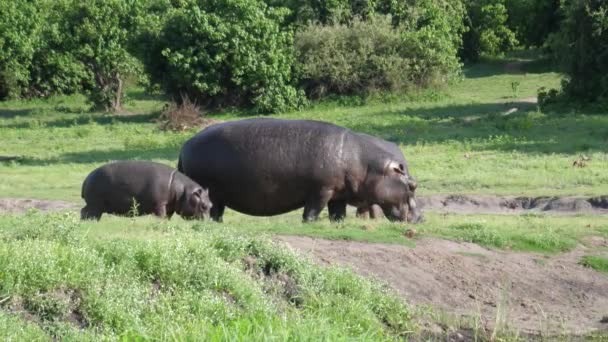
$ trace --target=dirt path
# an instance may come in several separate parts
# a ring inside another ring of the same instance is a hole
[[[25,199],[7,198],[0,198],[0,213],[22,213],[32,208],[44,211],[55,211],[80,208],[81,207],[73,203],[63,201],[51,200]]]
[[[478,213],[493,214],[520,214],[530,212],[535,212],[551,214],[577,214],[581,213],[592,214],[608,214],[608,196],[588,197],[543,197],[476,195],[432,195],[418,197],[418,203],[424,211],[472,214]],[[77,204],[63,201],[30,199],[0,198],[0,213],[7,212],[14,212],[19,213],[34,208],[45,211],[72,209],[81,208]]]
[[[581,266],[577,263],[587,250],[582,246],[571,252],[551,257],[527,253],[509,253],[486,249],[474,244],[427,238],[418,241],[415,248],[386,244],[373,244],[345,241],[334,241],[292,236],[278,236],[278,240],[283,241],[296,250],[311,255],[319,263],[345,265],[362,275],[375,277],[386,282],[404,296],[407,301],[414,304],[429,304],[453,314],[478,317],[486,328],[491,329],[498,319],[523,333],[538,334],[556,333],[583,334],[595,330],[608,331],[608,322],[604,322],[608,316],[608,276]],[[599,248],[608,248],[607,239],[593,239],[592,244]]]
[[[559,197],[555,197],[543,196],[539,197],[515,196],[472,195],[433,195],[420,197],[418,201],[422,209],[430,211],[472,214],[477,213],[516,214],[520,214],[534,212],[552,214],[577,214],[581,213],[592,214],[608,214],[608,196],[586,197],[577,197],[573,196]]]

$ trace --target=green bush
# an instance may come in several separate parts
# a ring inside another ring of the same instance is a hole
[[[293,38],[290,32],[281,30],[280,24],[286,12],[282,10],[268,7],[260,0],[222,0],[200,1],[182,1],[183,6],[171,9],[146,62],[146,66],[153,81],[158,84],[170,95],[178,101],[185,95],[203,105],[212,107],[235,106],[251,107],[258,112],[272,112],[281,111],[300,106],[303,96],[294,86],[292,42]]]
[[[508,19],[508,13],[505,4],[505,0],[496,1],[494,0],[467,0],[467,15],[466,19],[469,29],[463,36],[464,41],[463,50],[461,54],[464,59],[476,61],[482,55],[494,56],[499,55],[512,49],[518,44],[515,34],[506,24]]]
[[[579,1],[564,2],[562,8],[565,18],[562,23],[560,31],[551,38],[552,50],[568,77],[563,84],[563,90],[566,95],[572,98],[584,101],[604,101],[608,99],[608,4],[602,0],[583,0]]]
[[[383,15],[373,15],[366,21],[355,19],[350,25],[339,24],[327,25],[311,24],[304,27],[296,33],[296,50],[300,75],[303,86],[309,96],[320,97],[330,94],[349,95],[364,95],[377,91],[401,91],[443,84],[459,71],[459,64],[456,58],[456,47],[449,36],[442,36],[440,31],[445,28],[430,25],[422,27],[417,30],[409,30],[402,26],[393,26],[392,17]]]
[[[559,10],[560,4],[560,0],[506,0],[506,6],[508,13],[507,25],[516,35],[517,40],[523,45],[529,47],[542,47],[550,34],[556,32],[559,28],[562,17]]]
[[[129,75],[136,74],[139,70],[139,63],[129,50],[129,46],[134,37],[130,33],[135,31],[141,9],[139,1],[111,0],[65,0],[56,2],[55,10],[58,16],[55,28],[52,35],[51,48],[59,52],[66,63],[77,63],[87,73],[83,81],[84,89],[92,103],[98,108],[110,111],[117,111],[121,109],[124,92],[124,80]]]
[[[44,22],[43,15],[36,4],[30,1],[22,0],[17,0],[13,1],[0,1],[0,46],[0,99],[13,98],[17,98],[21,97],[26,93],[30,83],[30,67],[37,48],[40,44],[40,32]]]

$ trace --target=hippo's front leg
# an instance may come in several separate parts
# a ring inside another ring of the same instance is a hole
[[[320,214],[323,209],[329,202],[333,195],[333,190],[323,190],[318,193],[308,197],[310,198],[306,201],[303,214],[303,222],[312,222],[318,220]]]
[[[103,211],[86,205],[86,206],[81,209],[81,220],[88,220],[93,219],[99,221],[102,215]]]
[[[166,203],[161,203],[156,206],[153,211],[155,215],[161,218],[166,218],[167,216],[167,210]]]
[[[340,200],[332,200],[328,202],[328,206],[329,216],[330,221],[343,221],[346,216],[346,208],[347,204],[346,201]]]

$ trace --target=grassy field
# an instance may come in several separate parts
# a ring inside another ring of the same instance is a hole
[[[151,217],[133,219],[106,216],[99,222],[79,222],[75,213],[0,215],[0,338],[4,340],[45,340],[48,335],[80,340],[153,339],[249,340],[263,338],[282,340],[381,340],[420,335],[416,313],[384,288],[341,269],[322,269],[289,253],[259,235],[288,234],[327,238],[416,245],[416,241],[403,236],[408,227],[384,221],[362,221],[351,217],[341,223],[329,223],[325,212],[318,223],[302,224],[300,211],[269,218],[250,217],[228,210],[223,225],[209,222],[164,221]],[[399,142],[419,183],[420,194],[575,195],[604,195],[608,193],[608,113],[577,111],[542,112],[531,100],[539,87],[558,87],[561,75],[548,71],[541,62],[514,61],[491,61],[465,68],[463,80],[441,91],[426,92],[407,98],[339,99],[318,104],[301,111],[276,115],[282,118],[307,118],[327,121]],[[108,161],[120,159],[149,159],[174,166],[182,143],[197,131],[177,133],[159,131],[155,122],[165,102],[160,97],[147,95],[139,88],[129,88],[128,114],[114,115],[89,112],[82,96],[65,96],[45,100],[0,102],[0,156],[22,156],[21,160],[0,162],[0,197],[64,200],[79,204],[81,182],[92,169]],[[418,236],[431,236],[471,242],[492,248],[549,253],[568,251],[591,236],[608,237],[608,216],[483,215],[427,214],[425,222],[415,227]],[[601,272],[606,270],[606,259],[597,254],[580,262]],[[208,114],[216,120],[232,120],[251,116],[241,111]],[[582,169],[571,165],[583,154],[590,159]]]

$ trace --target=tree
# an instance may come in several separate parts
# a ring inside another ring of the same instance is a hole
[[[567,95],[580,100],[589,101],[608,100],[608,4],[603,0],[580,0],[578,1],[565,2],[562,6],[565,18],[558,33],[552,38],[552,49],[559,61],[568,78],[563,85],[563,90]]]
[[[136,73],[139,69],[139,63],[129,49],[133,37],[131,33],[136,30],[141,7],[138,0],[65,0],[56,2],[55,13],[59,16],[53,24],[56,28],[52,35],[51,48],[59,53],[67,61],[71,63],[79,63],[86,74],[83,81],[85,90],[90,100],[96,107],[110,111],[121,111],[124,92],[124,80],[126,76]]]
[[[30,67],[37,48],[40,44],[40,32],[44,22],[42,18],[43,15],[35,3],[23,0],[16,0],[12,1],[0,1],[0,46],[0,99],[21,97],[26,93],[30,83]]]
[[[147,37],[157,37],[145,63],[152,80],[178,101],[185,95],[208,107],[239,106],[250,107],[259,112],[270,112],[281,111],[299,106],[303,98],[293,85],[295,81],[293,70],[293,39],[291,31],[281,29],[281,23],[286,13],[284,9],[268,7],[262,0],[185,0],[177,7],[171,8],[158,35],[151,34]]]
[[[469,29],[464,36],[464,44],[462,53],[463,59],[476,60],[483,55],[495,56],[508,51],[515,47],[518,43],[514,32],[506,25],[508,18],[508,14],[504,0],[467,0],[467,15],[465,20]]]

